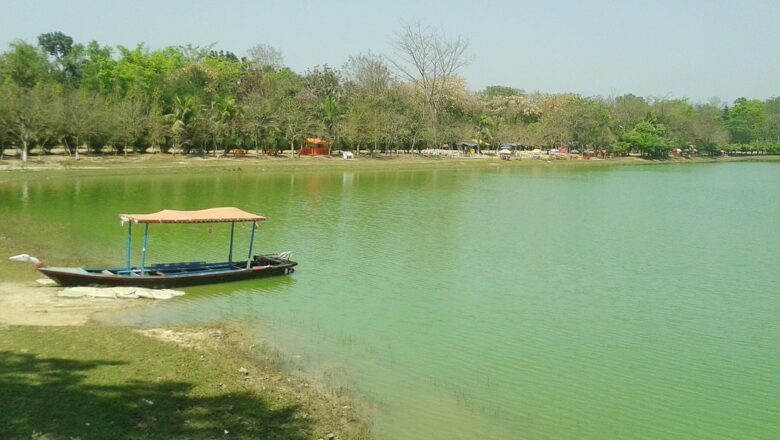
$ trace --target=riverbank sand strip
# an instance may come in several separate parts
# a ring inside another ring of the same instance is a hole
[[[18,282],[0,283],[0,325],[60,326],[68,326],[83,325],[89,322],[92,315],[98,312],[117,311],[147,305],[150,301],[140,300],[118,300],[95,298],[85,296],[77,298],[59,297],[58,292],[62,289],[57,287],[41,286],[34,283]]]

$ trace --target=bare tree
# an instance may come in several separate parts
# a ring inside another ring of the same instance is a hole
[[[392,75],[383,57],[370,53],[354,56],[350,56],[343,70],[347,79],[353,83],[362,90],[372,94],[378,95],[384,93],[390,86],[392,82]]]
[[[282,68],[284,58],[282,52],[278,49],[266,44],[259,44],[247,50],[248,58],[255,68],[264,69],[278,70]]]
[[[468,60],[466,54],[469,44],[468,40],[460,36],[453,40],[448,39],[433,28],[424,27],[418,23],[405,25],[397,36],[395,44],[395,57],[390,60],[392,64],[402,77],[418,85],[423,93],[431,119],[434,145],[438,147],[437,129],[439,112],[443,102],[449,81],[455,77],[460,69],[467,64]]]
[[[369,53],[356,56],[350,56],[343,70],[346,78],[349,82],[347,89],[349,102],[348,117],[348,125],[358,141],[356,154],[360,154],[361,141],[373,141],[374,151],[379,145],[382,124],[387,121],[385,111],[388,106],[387,100],[390,89],[393,84],[393,76],[387,64],[382,57],[373,54]]]

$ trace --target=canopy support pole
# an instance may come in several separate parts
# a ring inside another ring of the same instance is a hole
[[[256,222],[253,221],[252,224],[250,241],[249,246],[249,251],[246,266],[247,269],[249,269],[251,265],[252,260],[253,248],[254,238],[256,226]]]
[[[144,238],[142,251],[141,262],[141,274],[144,275],[145,273],[145,259],[147,248],[149,223],[146,223],[145,226]]]
[[[127,270],[130,271],[131,269],[131,254],[132,232],[132,221],[128,222],[129,227],[128,230],[127,253]]]
[[[229,254],[228,261],[229,265],[232,265],[233,245],[234,239],[234,230],[235,222],[231,222],[230,243]]]

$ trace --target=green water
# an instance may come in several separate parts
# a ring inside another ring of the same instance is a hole
[[[20,182],[0,186],[0,215],[21,217],[30,224],[48,224],[49,240],[67,247],[65,254],[122,265],[126,230],[119,226],[116,213],[235,206],[268,216],[258,233],[256,248],[262,251],[292,250],[301,267],[293,276],[189,289],[189,296],[126,315],[120,321],[146,324],[233,321],[248,325],[310,374],[356,391],[371,406],[377,438],[658,439],[780,439],[780,164],[728,163],[561,170],[554,165],[462,171],[331,173],[287,175],[201,172],[193,177],[124,177]],[[151,261],[226,258],[228,226],[153,226],[149,245]],[[239,252],[246,252],[247,229],[238,228]]]

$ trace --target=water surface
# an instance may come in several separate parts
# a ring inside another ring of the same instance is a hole
[[[120,228],[117,213],[236,206],[268,216],[257,235],[256,248],[263,251],[293,250],[301,268],[291,277],[191,288],[187,297],[128,314],[122,322],[150,324],[232,321],[247,325],[313,375],[355,390],[374,408],[377,438],[521,438],[550,439],[657,438],[688,439],[734,438],[777,439],[780,435],[780,273],[776,266],[780,244],[780,166],[776,164],[728,163],[579,169],[549,165],[464,171],[352,172],[275,175],[205,171],[195,176],[144,176],[20,182],[0,187],[0,213],[57,230],[46,239],[67,247],[65,255],[95,263],[124,264],[126,229]],[[226,258],[229,225],[153,226],[149,245],[151,262]],[[247,252],[248,229],[237,226],[238,255]],[[133,257],[137,263],[141,244],[137,239]]]

